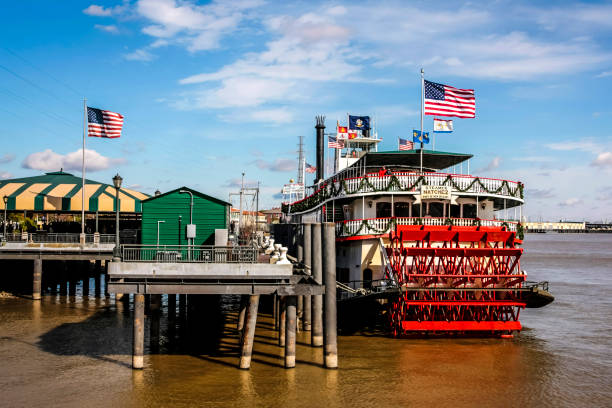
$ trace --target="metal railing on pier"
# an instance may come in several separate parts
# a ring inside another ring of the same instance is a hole
[[[121,245],[121,256],[123,262],[145,262],[168,263],[186,263],[190,262],[197,263],[256,263],[258,258],[259,252],[257,248],[253,246],[225,246],[155,245]]]
[[[4,237],[6,242],[21,242],[44,243],[80,243],[80,233],[9,233]],[[104,244],[110,244],[115,242],[115,234],[99,234],[99,243]],[[85,243],[95,243],[95,234],[85,234]]]

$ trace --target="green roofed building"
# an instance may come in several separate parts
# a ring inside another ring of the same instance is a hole
[[[224,201],[185,187],[182,187],[150,198],[142,202],[142,228],[141,243],[147,245],[156,245],[158,241],[158,227],[159,229],[159,245],[187,245],[187,226],[190,222],[190,208],[192,211],[192,221],[195,226],[195,237],[193,241],[193,245],[213,245],[215,238],[215,229],[227,229],[229,225],[229,219],[230,203]],[[191,209],[192,198],[194,203]]]

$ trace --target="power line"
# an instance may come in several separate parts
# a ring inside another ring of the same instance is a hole
[[[27,83],[33,87],[46,94],[63,103],[63,104],[67,104],[67,102],[63,100],[56,95],[52,92],[36,84],[32,81],[15,72],[7,67],[1,64],[0,63],[0,68],[4,70],[14,76],[18,78]]]

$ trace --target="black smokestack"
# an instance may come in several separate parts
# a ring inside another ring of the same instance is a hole
[[[324,176],[324,153],[325,144],[324,136],[325,124],[324,122],[326,117],[321,115],[316,117],[316,176],[316,181],[323,180]]]

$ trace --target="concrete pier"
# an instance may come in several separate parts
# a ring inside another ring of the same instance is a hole
[[[308,275],[311,275],[312,240],[311,227],[311,223],[303,223],[303,234],[304,260],[305,270]],[[303,295],[303,305],[302,328],[305,331],[311,331],[311,320],[312,300],[310,295]]]
[[[245,324],[242,340],[240,364],[239,365],[240,369],[249,369],[251,362],[253,345],[256,325],[259,302],[259,295],[250,295],[249,298]]]
[[[134,294],[134,311],[133,334],[133,346],[132,367],[135,369],[142,369],[144,365],[144,356],[143,358],[144,350],[144,294]]]
[[[33,265],[33,279],[32,300],[41,300],[42,276],[42,259],[35,259]]]
[[[286,308],[285,339],[285,368],[294,368],[296,363],[296,333],[297,327],[296,310],[297,296],[287,296],[285,299]]]
[[[313,223],[311,229],[311,240],[312,244],[311,251],[311,260],[312,276],[317,283],[322,283],[322,246],[321,223]],[[312,322],[311,333],[311,345],[314,347],[321,347],[323,344],[323,318],[322,311],[323,303],[322,295],[312,296],[312,303],[311,318]]]
[[[336,281],[336,261],[335,238],[335,227],[334,223],[324,223],[322,234],[323,256],[323,267],[325,291],[324,300],[325,311],[324,316],[324,364],[326,368],[334,369],[338,367],[337,342],[337,324]]]

